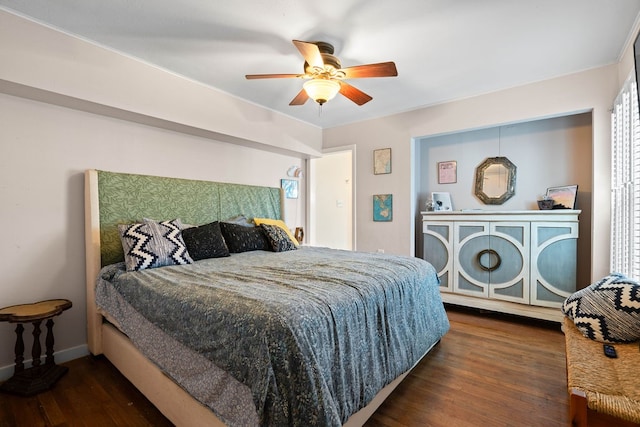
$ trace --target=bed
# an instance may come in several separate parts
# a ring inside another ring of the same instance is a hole
[[[233,251],[229,256],[201,259],[181,265],[130,271],[125,263],[118,225],[138,223],[149,217],[163,222],[178,217],[187,227],[226,221],[241,216],[269,221],[283,219],[282,196],[279,188],[253,186],[88,170],[85,175],[87,274],[87,323],[89,351],[95,355],[103,354],[175,425],[241,426],[268,425],[362,425],[407,374],[450,328],[439,293],[437,274],[430,264],[415,258],[298,246],[277,252],[270,250]]]

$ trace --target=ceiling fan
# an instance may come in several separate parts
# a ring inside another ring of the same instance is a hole
[[[342,68],[339,59],[333,55],[334,47],[329,43],[320,41],[310,42],[293,40],[293,44],[297,47],[305,60],[303,74],[260,74],[246,75],[246,79],[293,78],[299,78],[308,80],[303,84],[303,88],[293,99],[289,105],[302,105],[310,98],[321,105],[333,98],[338,92],[358,105],[362,105],[370,101],[372,97],[344,81],[344,79],[355,78],[386,77],[397,76],[397,70],[394,62],[386,62]]]

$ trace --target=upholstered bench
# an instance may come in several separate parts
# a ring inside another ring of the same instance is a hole
[[[566,354],[568,385],[570,396],[570,418],[573,426],[632,426],[640,424],[640,351],[638,343],[614,345],[618,358],[605,357],[602,343],[585,337],[569,318],[565,317],[563,327],[566,343]]]

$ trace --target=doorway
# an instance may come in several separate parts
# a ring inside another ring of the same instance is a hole
[[[314,246],[320,246],[348,250],[355,250],[355,229],[354,225],[355,211],[354,205],[355,190],[354,173],[355,145],[324,150],[322,157],[309,160],[309,224],[309,243]]]

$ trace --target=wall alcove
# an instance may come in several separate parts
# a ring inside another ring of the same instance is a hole
[[[416,228],[416,256],[423,257],[423,239],[421,231],[421,215],[432,192],[449,192],[454,210],[504,210],[509,211],[538,210],[537,203],[549,187],[578,184],[579,190],[576,208],[582,211],[579,218],[578,261],[577,283],[579,288],[590,284],[591,266],[591,233],[592,213],[591,209],[593,170],[593,128],[591,111],[517,123],[497,125],[479,129],[415,138]],[[475,169],[486,157],[506,156],[517,168],[515,195],[500,205],[486,205],[474,195]],[[457,161],[457,181],[451,184],[438,184],[437,163],[445,161]]]

